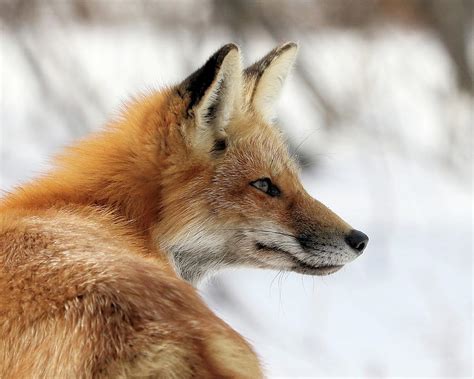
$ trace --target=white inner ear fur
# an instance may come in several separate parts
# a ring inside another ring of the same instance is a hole
[[[222,62],[221,66],[214,80],[199,103],[195,108],[195,114],[198,131],[197,136],[197,144],[203,146],[207,146],[214,141],[214,139],[220,135],[224,135],[225,129],[228,124],[231,117],[241,103],[242,91],[242,71],[241,56],[239,51],[234,49],[229,52]]]
[[[261,114],[266,121],[271,123],[274,119],[276,114],[276,105],[284,83],[295,61],[298,49],[296,45],[283,52],[273,60],[269,66],[265,70],[257,83],[253,99],[254,108]]]

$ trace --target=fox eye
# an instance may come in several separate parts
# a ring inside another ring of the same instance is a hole
[[[268,178],[263,178],[254,181],[250,183],[250,185],[273,197],[279,196],[281,192],[280,191],[278,187],[272,183],[272,181]]]

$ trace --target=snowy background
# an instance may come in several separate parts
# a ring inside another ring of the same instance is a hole
[[[293,148],[299,145],[304,182],[309,192],[370,237],[369,246],[361,257],[335,275],[323,278],[254,270],[223,272],[200,289],[208,304],[256,347],[270,377],[472,377],[472,151],[473,103],[472,70],[474,50],[471,1],[376,0],[342,1],[204,1],[13,1],[1,0],[0,5],[0,65],[1,95],[0,118],[0,188],[6,191],[48,169],[50,157],[67,144],[104,124],[120,107],[124,99],[142,90],[178,82],[203,63],[219,46],[230,41],[239,43],[248,64],[281,42],[294,39],[301,44],[297,67],[284,90],[278,119]]]

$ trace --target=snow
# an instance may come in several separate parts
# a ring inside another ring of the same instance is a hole
[[[281,102],[280,118],[290,141],[296,144],[305,139],[299,151],[318,163],[303,172],[302,180],[311,194],[370,237],[369,246],[361,257],[336,274],[322,278],[255,270],[224,271],[200,290],[211,308],[253,344],[271,377],[409,376],[470,377],[472,368],[472,100],[457,92],[449,58],[434,36],[418,31],[403,30],[392,27],[371,36],[333,30],[302,36],[298,39],[307,64],[311,65],[314,79],[343,116],[331,131],[324,127],[324,120],[308,99],[308,92],[297,77],[290,79]],[[115,113],[126,96],[148,88],[178,81],[199,65],[220,43],[233,39],[224,31],[217,35],[205,35],[199,43],[189,32],[152,31],[149,25],[94,27],[49,24],[35,26],[15,36],[6,31],[1,34],[0,183],[2,190],[7,190],[47,169],[49,157],[76,138],[96,129]],[[22,38],[38,61],[44,80],[43,88],[18,46],[18,38]],[[263,36],[247,54],[254,58],[272,47]],[[457,148],[450,152],[446,128],[452,128]]]

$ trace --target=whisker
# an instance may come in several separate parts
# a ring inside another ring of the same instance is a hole
[[[280,271],[279,280],[278,279],[279,289],[279,312],[281,312],[283,308],[282,307],[282,285],[283,271]],[[284,314],[284,311],[283,312]]]
[[[316,128],[308,133],[303,139],[296,147],[292,154],[291,153],[291,158],[293,159],[297,157],[297,154],[299,150],[302,146],[308,139],[310,137],[320,130],[320,128]]]
[[[270,293],[271,295],[271,290],[274,282],[275,280],[282,271],[283,270],[279,270],[275,275],[272,280],[270,284]]]

